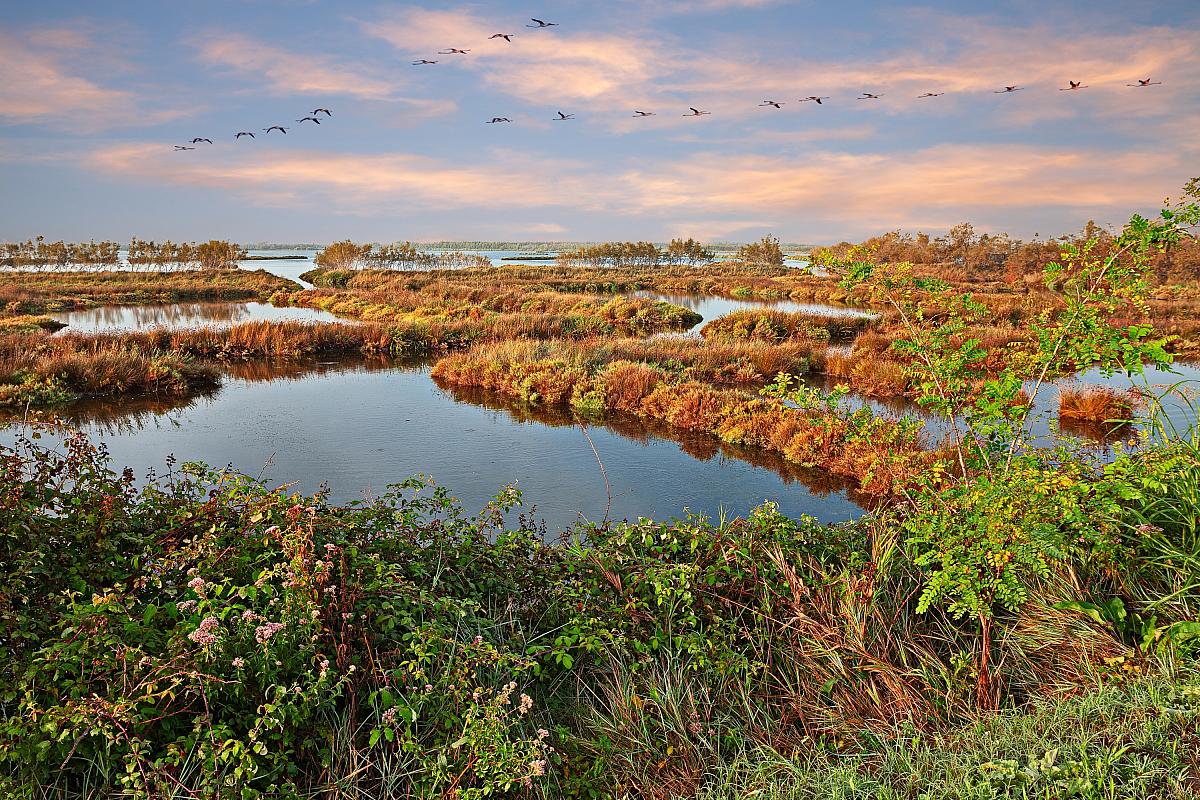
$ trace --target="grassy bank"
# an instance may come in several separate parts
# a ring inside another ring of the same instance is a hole
[[[855,479],[866,495],[892,495],[943,458],[927,449],[918,427],[905,422],[839,411],[827,406],[804,409],[790,407],[780,399],[755,398],[739,391],[716,388],[695,378],[714,378],[732,364],[697,361],[686,365],[676,359],[674,369],[650,365],[645,359],[654,346],[631,347],[623,354],[620,344],[598,350],[555,342],[510,341],[447,356],[434,365],[433,378],[454,385],[488,389],[526,402],[569,406],[586,414],[614,410],[658,420],[680,430],[707,433],[727,442],[758,447],[780,453],[794,463]],[[745,365],[756,354],[776,368],[803,357],[795,349],[765,346],[741,351]],[[731,354],[690,344],[677,350],[671,341],[658,344],[664,352],[692,350],[714,356]],[[743,368],[751,376],[762,374],[754,367]],[[641,360],[620,359],[620,355],[641,356]]]
[[[261,270],[222,269],[156,273],[125,271],[97,272],[40,272],[6,271],[0,274],[0,310],[8,314],[37,314],[103,305],[156,303],[210,300],[264,300],[276,292],[294,288],[296,283]]]
[[[1200,456],[1191,440],[1124,456],[1108,471],[1050,461],[1026,464],[1010,499],[1031,504],[1038,520],[1058,520],[1029,540],[1047,559],[1036,572],[1014,573],[1021,599],[998,607],[990,631],[921,596],[940,580],[943,549],[918,533],[935,512],[916,509],[831,527],[782,517],[767,505],[745,520],[644,521],[576,530],[585,540],[548,544],[537,526],[515,521],[516,491],[507,490],[477,516],[459,509],[446,491],[415,480],[369,502],[346,507],[274,490],[245,477],[188,466],[139,487],[80,436],[51,451],[30,443],[0,453],[0,627],[10,650],[0,669],[0,792],[20,797],[560,797],[841,798],[1188,797],[1199,781],[1200,685],[1194,672],[1198,558],[1190,528],[1200,510]],[[1048,514],[1063,495],[1093,498],[1072,519]],[[991,696],[982,705],[976,690],[980,655],[988,658]],[[993,562],[1013,545],[988,544]]]
[[[253,322],[220,329],[152,330],[111,334],[22,335],[0,336],[0,407],[18,408],[60,405],[80,398],[119,394],[180,396],[216,385],[219,380],[218,365],[254,359],[292,360],[314,355],[356,353],[373,354],[394,352],[406,346],[384,327],[371,325],[315,325],[297,322]]]

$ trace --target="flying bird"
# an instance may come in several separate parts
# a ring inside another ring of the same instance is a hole
[[[278,125],[274,125],[264,130],[267,134],[273,130],[279,130],[281,133],[286,135],[287,130],[285,127]]]
[[[863,92],[861,97],[857,98],[859,100],[879,99],[883,96],[879,94],[874,94],[866,92]]]
[[[654,112],[636,111],[634,113],[634,117],[639,118],[654,116]]]
[[[692,113],[683,115],[681,116],[688,117],[697,117],[705,115],[711,115],[711,112],[707,111],[700,110],[694,107],[689,107]]]
[[[769,100],[764,100],[760,103],[760,107],[766,107],[770,106],[778,109],[782,109],[782,103],[777,101]]]
[[[1023,90],[1024,87],[1014,86],[1006,86],[1001,90],[997,90],[992,93],[1002,94],[1003,93],[1011,93],[1017,91]]]
[[[1082,85],[1081,81],[1069,81],[1069,87],[1060,88],[1059,91],[1074,91],[1089,88],[1088,86]]]
[[[558,112],[558,118],[554,121],[563,121],[576,119],[574,114],[566,114],[561,111]]]
[[[442,55],[455,54],[466,54],[470,52],[470,49],[447,48],[446,50],[440,51],[437,53]]]
[[[500,38],[504,40],[510,44],[514,35],[510,34],[497,33],[488,37],[490,40]]]
[[[310,112],[313,117],[323,112],[327,117],[331,117],[332,115],[330,110],[326,108],[318,108]]]
[[[436,64],[439,62],[436,60],[421,59],[412,62],[412,65],[429,65]]]
[[[1155,85],[1161,85],[1161,81],[1154,81],[1149,78],[1145,79],[1138,79],[1136,84],[1127,84],[1127,86],[1135,88],[1152,86]]]
[[[306,116],[306,117],[296,120],[296,122],[301,123],[305,121],[310,121],[315,123],[319,125],[321,124],[319,119],[313,116]]]
[[[206,142],[204,143],[213,144],[212,140],[207,138],[198,137],[191,140],[191,144],[197,144],[201,142]]]
[[[934,92],[926,92],[926,93],[919,95],[917,99],[921,99],[942,96],[945,92],[932,93]]]
[[[243,136],[248,136],[252,138],[256,138],[252,132],[244,131],[235,133],[235,140],[240,138]]]
[[[506,123],[510,123],[511,119],[503,117],[494,117],[486,124]]]
[[[532,23],[533,22],[537,24],[533,25],[527,25],[524,27],[531,28],[546,28],[559,25],[558,23],[548,22],[535,18],[531,18]]]
[[[822,104],[823,99],[831,99],[827,96],[807,96],[809,97],[802,98],[800,102],[814,101],[818,104]]]
[[[184,151],[195,150],[195,147],[183,146],[176,145],[174,148],[175,151]]]

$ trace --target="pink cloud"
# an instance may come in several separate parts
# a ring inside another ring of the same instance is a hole
[[[67,61],[70,51],[92,48],[92,42],[81,32],[65,29],[42,29],[21,33],[0,31],[0,63],[5,64],[5,78],[0,84],[0,120],[7,124],[42,123],[84,131],[92,131],[133,122],[140,124],[164,119],[162,112],[148,114],[139,106],[140,100],[134,93],[106,87],[69,66]]]
[[[272,91],[287,94],[349,95],[368,100],[384,100],[392,98],[397,88],[395,81],[384,77],[361,65],[346,64],[318,54],[292,52],[240,34],[219,34],[201,38],[197,43],[200,60],[211,65],[227,68],[233,72],[267,82]]]
[[[252,157],[221,145],[196,153],[176,154],[159,145],[131,144],[98,150],[85,161],[91,169],[138,180],[219,189],[261,205],[302,207],[318,205],[334,212],[369,215],[407,210],[486,211],[490,217],[520,210],[566,210],[623,219],[641,235],[689,235],[687,225],[711,238],[724,238],[748,229],[769,227],[793,240],[824,240],[916,225],[941,229],[969,217],[985,228],[1037,208],[1059,219],[1124,218],[1132,209],[1150,208],[1188,179],[1186,154],[1079,151],[1018,145],[985,146],[947,145],[882,156],[818,150],[798,159],[783,156],[704,154],[615,169],[585,163],[542,161],[517,151],[490,151],[472,162],[431,159],[410,154],[363,155],[297,151],[256,152]]]

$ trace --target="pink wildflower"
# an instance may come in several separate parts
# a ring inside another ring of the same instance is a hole
[[[397,713],[397,709],[393,707],[383,712],[381,719],[384,724],[391,725],[395,723]]]
[[[262,625],[256,627],[255,632],[256,641],[261,644],[264,644],[270,640],[281,630],[286,626],[281,623],[267,622]]]
[[[203,594],[206,584],[206,582],[202,577],[196,576],[186,584],[186,585],[198,594]]]
[[[189,634],[189,638],[195,643],[201,646],[207,646],[213,644],[218,641],[218,636],[213,632],[219,628],[219,619],[210,616],[205,618],[197,629]]]
[[[532,699],[528,694],[521,693],[518,710],[521,715],[525,715],[532,709],[533,705]]]
[[[545,774],[546,762],[545,760],[537,760],[530,763],[530,768],[532,776],[542,776]]]
[[[185,614],[189,614],[195,611],[198,605],[195,599],[178,602],[176,606],[179,612]]]
[[[236,657],[231,661],[231,665],[236,669],[242,669],[245,664],[244,659],[240,657]]]

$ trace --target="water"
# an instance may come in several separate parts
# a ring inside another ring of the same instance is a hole
[[[393,366],[384,361],[295,365],[276,370],[262,363],[242,366],[214,393],[184,401],[153,398],[76,405],[70,409],[71,420],[107,444],[117,467],[132,466],[138,474],[163,466],[168,456],[226,466],[311,493],[327,481],[334,501],[355,499],[417,473],[429,474],[456,494],[469,509],[478,509],[507,484],[515,482],[553,532],[567,528],[581,517],[598,521],[606,515],[607,495],[601,473],[585,436],[570,413],[556,410],[522,410],[490,395],[442,390],[430,379],[426,366]],[[786,515],[809,514],[826,521],[848,520],[863,513],[844,482],[802,469],[762,450],[727,447],[708,435],[684,436],[635,418],[618,416],[589,428],[612,485],[611,518],[672,517],[686,509],[711,515],[744,515],[766,499],[777,501]],[[0,443],[12,444],[16,429],[0,430]]]
[[[805,303],[788,300],[776,300],[742,299],[711,295],[681,294],[671,294],[645,290],[633,293],[633,297],[638,297],[664,301],[690,309],[702,317],[702,321],[693,326],[687,333],[696,333],[708,322],[736,311],[749,310],[771,310],[790,313],[801,312],[851,317],[875,317],[872,313],[847,306],[839,306],[828,304]]]
[[[222,328],[253,321],[298,321],[316,323],[349,321],[320,309],[282,307],[256,302],[194,302],[156,305],[108,306],[49,314],[54,319],[67,325],[59,333],[70,332],[91,333],[135,330],[157,327],[180,329],[203,327]]]

